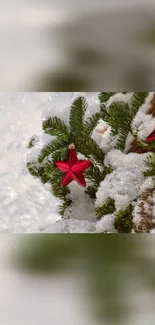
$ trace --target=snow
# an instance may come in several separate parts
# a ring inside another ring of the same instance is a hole
[[[85,116],[87,118],[91,116],[93,114],[99,111],[99,103],[98,94],[96,91],[95,93],[91,92],[63,92],[53,92],[49,98],[48,98],[46,103],[45,104],[45,108],[42,115],[42,120],[44,121],[47,119],[56,115],[60,118],[64,120],[64,122],[68,124],[69,120],[69,110],[73,101],[77,99],[80,96],[84,96],[86,99],[89,105],[88,109]]]
[[[52,222],[60,219],[57,209],[59,201],[51,193],[51,188],[47,185],[42,185],[38,179],[32,177],[29,173],[26,167],[27,155],[28,150],[27,147],[29,140],[33,134],[41,134],[41,116],[44,104],[49,97],[49,93],[0,93],[0,182],[1,186],[0,193],[0,232],[13,232],[17,233],[22,232],[40,232]]]
[[[111,127],[108,127],[104,134],[100,134],[98,131],[102,130],[106,125],[107,124],[103,121],[100,121],[98,125],[96,127],[92,134],[91,138],[96,142],[103,151],[105,153],[106,153],[114,147],[116,143],[117,139],[117,138],[112,136],[111,133]]]
[[[40,137],[35,135],[31,136],[34,138],[33,145],[34,145],[33,147],[29,149],[27,156],[27,162],[33,162],[37,161],[39,155],[41,151],[44,147],[46,145],[52,142],[55,138],[56,137],[54,137],[46,134],[42,134]]]
[[[134,134],[138,134],[136,135],[141,139],[145,140],[148,135],[154,130],[155,126],[155,118],[151,117],[153,116],[151,115],[146,114],[150,107],[150,103],[155,93],[154,92],[150,92],[145,102],[141,107],[137,113],[132,123],[132,129]]]
[[[129,131],[127,138],[126,139],[124,153],[126,153],[130,150],[131,144],[134,140],[135,139],[132,133],[130,132]]]
[[[105,215],[102,219],[101,217],[101,220],[97,221],[96,226],[96,232],[99,233],[115,233],[117,232],[114,227],[114,214],[107,214],[109,215]]]
[[[109,197],[115,200],[116,211],[117,210],[124,208],[133,200],[137,197],[138,192],[145,179],[142,172],[144,168],[145,164],[145,160],[149,153],[142,154],[140,155],[136,153],[131,153],[127,155],[123,153],[118,150],[113,149],[106,155],[105,162],[106,165],[110,165],[113,169],[113,172],[105,177],[104,181],[101,182],[98,190],[97,195],[96,206],[104,204]]]
[[[65,210],[65,217],[68,218],[79,220],[83,220],[92,221],[92,222],[96,220],[95,213],[95,208],[94,203],[89,197],[89,196],[84,193],[85,189],[85,188],[80,187],[79,185],[74,182],[73,182],[69,184],[71,195],[70,195],[73,202],[69,208]]]
[[[68,219],[64,219],[54,223],[49,227],[42,232],[45,233],[92,233],[96,232],[96,226],[95,228],[96,223],[91,221],[83,220],[71,219],[73,220]]]
[[[121,93],[117,93],[110,97],[111,98],[107,101],[106,106],[109,107],[112,103],[117,102],[118,102],[122,101],[128,103],[131,98],[133,94],[132,92],[130,93],[125,94]]]

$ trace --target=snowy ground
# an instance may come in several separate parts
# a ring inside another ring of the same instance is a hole
[[[37,180],[32,177],[28,172],[26,166],[27,145],[29,139],[33,133],[41,133],[41,117],[44,107],[44,102],[48,99],[49,93],[0,93],[0,232],[20,232],[35,231],[35,232],[43,230],[50,221],[59,218],[56,212],[57,200],[50,194],[48,187],[44,186]]]

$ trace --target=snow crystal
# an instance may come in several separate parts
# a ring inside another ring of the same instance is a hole
[[[96,222],[96,232],[99,233],[115,233],[117,232],[114,227],[114,214],[110,214],[106,215],[100,220]]]
[[[108,197],[114,198],[117,211],[118,210],[123,208],[129,203],[136,198],[139,191],[141,185],[144,181],[144,176],[142,172],[145,165],[145,160],[148,154],[142,154],[140,155],[136,153],[131,153],[127,155],[123,153],[118,150],[112,149],[107,155],[105,159],[105,165],[109,165],[113,168],[113,172],[107,175],[104,180],[100,184],[97,194],[96,206],[101,205],[105,202]]]

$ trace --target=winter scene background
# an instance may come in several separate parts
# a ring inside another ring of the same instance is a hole
[[[88,102],[87,118],[99,110],[99,101],[97,92],[82,93],[70,92],[66,93],[0,93],[0,177],[1,181],[0,198],[0,232],[31,233],[88,233],[103,232],[116,233],[113,223],[114,219],[114,214],[107,214],[98,222],[95,213],[95,207],[91,200],[84,193],[84,189],[75,183],[69,185],[71,189],[74,200],[71,211],[69,208],[63,220],[58,211],[59,200],[51,192],[51,187],[47,184],[43,184],[36,178],[31,176],[27,168],[27,161],[36,159],[44,145],[51,141],[51,136],[43,133],[42,128],[42,121],[50,116],[55,116],[59,117],[66,122],[68,122],[71,103],[79,96],[84,95]],[[127,156],[120,151],[113,149],[116,140],[110,137],[110,126],[103,135],[97,132],[93,132],[92,136],[105,153],[107,153],[105,163],[112,165],[113,170],[100,185],[97,192],[96,204],[100,205],[109,197],[115,200],[116,211],[121,209],[135,199],[138,191],[153,187],[153,181],[149,178],[145,179],[142,173],[148,153],[144,153],[140,155],[133,153]],[[154,119],[144,114],[153,93],[150,93],[144,106],[134,119],[133,128],[140,124],[139,131],[140,137],[144,139],[154,127]],[[122,94],[117,92],[109,101],[119,101],[120,97],[124,101],[128,101],[133,93]],[[33,134],[37,140],[36,145],[28,150],[28,143]],[[134,217],[136,223],[139,219],[139,212],[135,207]],[[130,139],[130,134],[126,144],[126,150]],[[103,127],[103,125],[98,125],[98,127]]]

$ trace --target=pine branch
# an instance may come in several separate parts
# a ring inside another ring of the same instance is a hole
[[[96,186],[98,187],[100,183],[104,178],[104,175],[103,174],[97,166],[93,165],[86,171],[85,170],[85,175],[92,183],[93,181],[93,184],[96,188]]]
[[[103,164],[105,156],[104,152],[102,150],[93,139],[89,138],[89,136],[86,140],[85,137],[80,137],[82,138],[77,138],[75,143],[76,145],[77,150],[87,158],[92,160],[94,163],[98,163],[103,166]]]
[[[104,204],[96,207],[95,211],[96,213],[97,219],[100,220],[104,215],[111,214],[115,211],[115,201],[113,199],[109,198],[108,198]]]
[[[131,99],[128,103],[125,103],[121,101],[112,103],[107,109],[103,103],[101,106],[101,115],[103,120],[108,123],[111,127],[111,132],[113,136],[114,136],[118,135],[118,139],[116,144],[116,148],[122,150],[124,150],[127,136],[129,132],[132,132],[131,127],[132,122],[135,116],[139,109],[145,101],[148,95],[148,92],[136,92],[138,93],[134,93]]]
[[[124,209],[118,211],[115,215],[114,226],[116,230],[120,233],[131,233],[133,225],[133,215],[132,217],[133,208],[131,204]]]
[[[132,120],[131,115],[131,111],[129,106],[128,103],[120,102],[114,102],[108,107],[107,112],[103,106],[102,111],[103,112],[104,112],[103,120],[108,123],[111,127],[111,134],[114,136],[118,135],[118,139],[116,144],[116,148],[122,150],[124,149],[126,140],[128,134],[131,130],[131,122]]]
[[[151,176],[155,176],[155,154],[153,153],[152,155],[151,153],[149,157],[147,157],[146,162],[146,170],[144,172],[144,176],[146,177]]]
[[[101,116],[101,114],[97,112],[98,113],[96,113],[91,117],[86,120],[84,124],[84,131],[86,137],[87,135],[87,137],[91,135],[99,120]]]
[[[85,191],[86,194],[92,199],[96,199],[96,193],[98,189],[97,185],[96,188],[93,184],[93,186],[88,186],[86,190]]]
[[[149,93],[147,92],[135,92],[132,97],[130,101],[130,106],[132,107],[133,115],[133,119],[134,117],[138,111],[141,106],[145,103],[146,98],[147,98]]]
[[[43,123],[42,127],[45,133],[50,135],[53,136],[59,136],[57,137],[64,135],[66,137],[70,136],[69,135],[69,130],[66,124],[60,118],[56,117],[52,117],[43,122]]]
[[[152,149],[154,149],[155,151],[155,141],[149,142],[149,143],[143,140],[138,140],[137,142],[137,146],[140,147],[145,148],[149,151],[152,151],[150,150],[154,151]]]
[[[27,167],[31,175],[35,177],[39,177],[42,182],[42,183],[46,184],[49,180],[49,176],[45,173],[45,168],[42,164],[41,166],[38,162],[28,162],[27,165]]]
[[[86,99],[83,97],[79,97],[72,103],[70,113],[70,117],[69,121],[71,130],[71,134],[76,138],[76,137],[80,137],[82,132],[84,128],[84,118],[86,111],[86,110],[88,106]]]
[[[99,97],[98,95],[101,104],[104,103],[106,103],[110,98],[111,97],[117,93],[115,92],[103,92],[99,93]]]
[[[58,151],[62,150],[63,146],[63,141],[61,139],[57,139],[52,141],[44,147],[41,151],[39,155],[38,160],[40,163],[47,157],[52,154],[53,154],[57,151]]]

